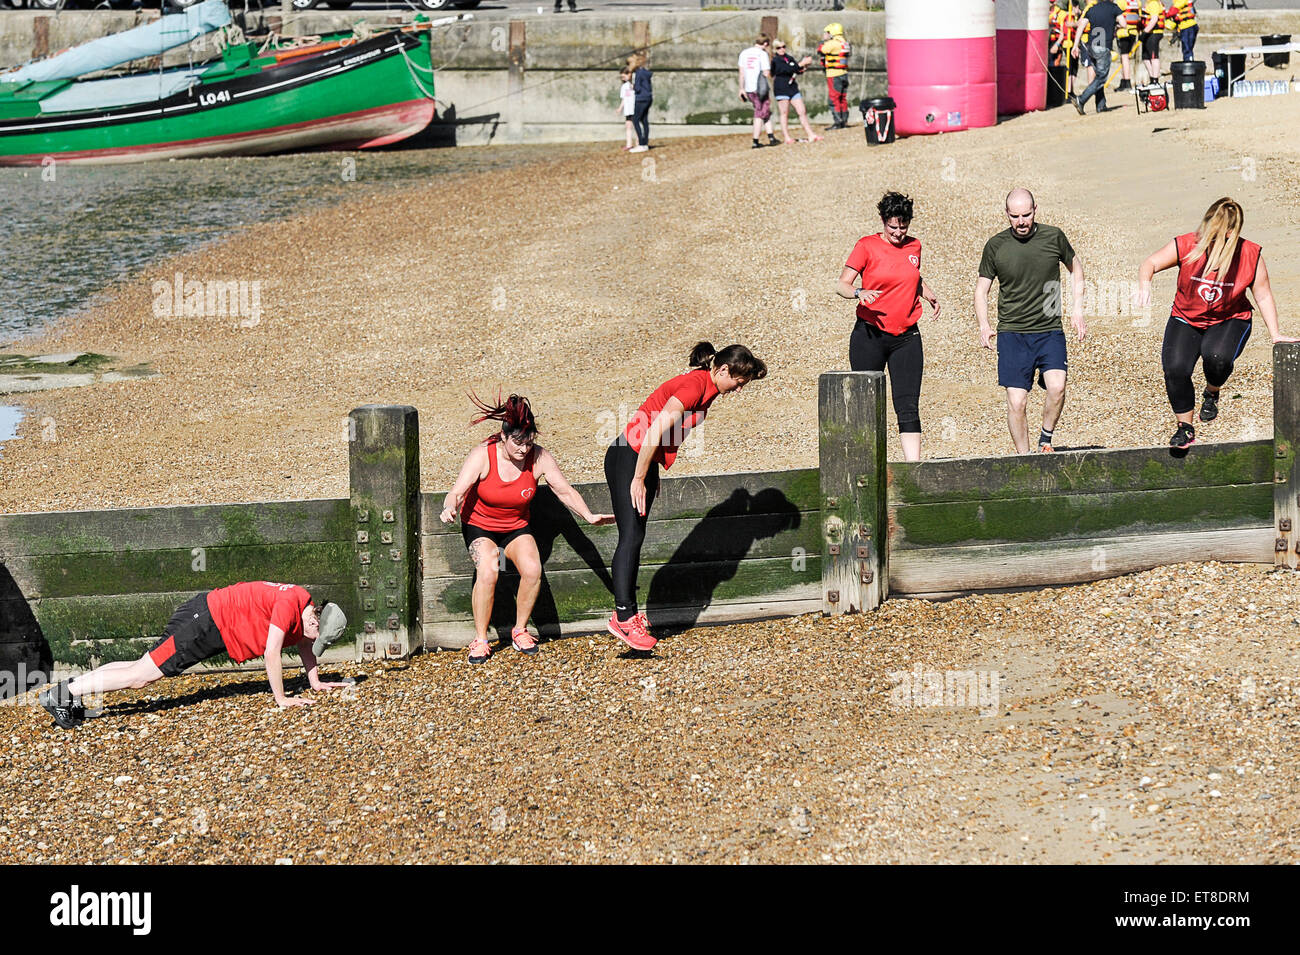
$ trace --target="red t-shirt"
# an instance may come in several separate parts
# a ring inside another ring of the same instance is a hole
[[[670,399],[676,396],[686,408],[680,425],[669,429],[662,435],[660,446],[655,450],[653,460],[666,468],[671,467],[680,446],[692,429],[704,420],[710,405],[719,393],[709,370],[696,369],[662,383],[646,400],[629,422],[624,434],[630,447],[639,454],[645,436],[654,420],[663,410]]]
[[[1226,274],[1207,277],[1203,274],[1206,261],[1204,254],[1191,263],[1186,259],[1197,243],[1196,233],[1188,233],[1175,238],[1179,262],[1177,289],[1172,309],[1173,316],[1198,329],[1203,329],[1230,319],[1252,320],[1253,309],[1245,294],[1254,282],[1261,251],[1259,244],[1242,239]]]
[[[537,481],[533,474],[535,452],[531,449],[526,457],[519,476],[510,482],[502,481],[498,469],[498,454],[501,438],[499,434],[488,438],[489,473],[469,489],[463,504],[461,516],[462,523],[495,532],[509,532],[528,526],[531,502],[536,493]]]
[[[301,613],[311,602],[310,593],[296,585],[261,581],[241,583],[211,591],[207,597],[208,606],[231,659],[240,663],[265,654],[269,627],[274,624],[285,633],[283,646],[289,647],[304,639]]]
[[[845,266],[861,273],[861,287],[868,290],[879,289],[882,294],[870,304],[860,300],[856,311],[857,317],[895,336],[916,324],[922,313],[920,298],[921,280],[920,268],[921,242],[910,236],[901,246],[895,247],[878,233],[862,238],[856,243]]]

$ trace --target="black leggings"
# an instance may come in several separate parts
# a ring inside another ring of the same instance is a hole
[[[851,370],[859,371],[888,371],[892,399],[900,433],[922,433],[919,413],[919,400],[924,362],[921,336],[919,326],[913,326],[899,335],[893,335],[859,319],[851,335],[849,350]]]
[[[1223,321],[1201,331],[1172,316],[1166,326],[1162,349],[1162,362],[1168,398],[1175,414],[1189,413],[1195,408],[1196,394],[1191,378],[1198,358],[1202,360],[1202,366],[1207,384],[1217,388],[1225,383],[1233,369],[1235,359],[1242,351],[1251,333],[1252,321],[1237,319]]]
[[[658,464],[652,463],[645,479],[646,495],[646,515],[638,514],[631,500],[630,485],[634,476],[638,455],[627,443],[625,436],[621,435],[609,447],[605,456],[604,467],[618,530],[618,540],[611,566],[617,617],[625,621],[637,613],[636,584],[639,569],[641,548],[645,537],[646,525],[651,506],[658,492],[660,480]]]

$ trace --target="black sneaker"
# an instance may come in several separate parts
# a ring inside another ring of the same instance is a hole
[[[764,148],[764,144],[757,140],[753,140],[751,148]]]
[[[769,135],[767,145],[772,146],[776,146],[781,145],[781,142],[773,135]]]
[[[1171,448],[1179,450],[1188,448],[1195,443],[1195,430],[1193,426],[1189,424],[1180,422],[1175,433],[1171,438],[1169,443]]]
[[[1205,390],[1203,393],[1203,403],[1199,413],[1199,419],[1203,422],[1208,422],[1214,420],[1217,416],[1219,412],[1217,401],[1218,394]]]
[[[79,698],[73,697],[68,690],[69,680],[65,680],[55,686],[48,686],[39,693],[38,698],[40,703],[52,717],[57,725],[65,729],[74,729],[86,719],[85,709]]]

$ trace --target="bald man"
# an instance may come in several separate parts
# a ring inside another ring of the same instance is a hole
[[[982,347],[993,349],[995,334],[988,320],[988,297],[994,281],[999,283],[996,343],[999,383],[1006,391],[1009,430],[1017,453],[1029,453],[1030,447],[1026,411],[1035,376],[1047,392],[1037,450],[1053,452],[1054,431],[1063,408],[1068,366],[1066,340],[1062,325],[1060,266],[1071,272],[1073,296],[1072,324],[1080,342],[1087,336],[1083,313],[1084,274],[1082,261],[1060,228],[1036,222],[1037,206],[1029,190],[1018,188],[1009,193],[1004,204],[1010,227],[989,239],[984,248],[975,293],[975,307]]]

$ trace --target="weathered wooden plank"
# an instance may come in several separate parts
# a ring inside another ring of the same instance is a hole
[[[1274,510],[1272,524],[1275,530],[1274,561],[1276,566],[1297,569],[1300,565],[1300,470],[1297,466],[1296,452],[1300,447],[1300,343],[1280,343],[1273,346],[1274,384],[1274,447],[1273,470]]]
[[[815,554],[804,557],[738,561],[704,562],[641,566],[637,584],[641,600],[653,621],[660,607],[700,608],[724,602],[753,602],[787,598],[790,593],[801,596],[820,579],[820,560]],[[544,624],[575,620],[603,610],[607,617],[612,607],[612,590],[608,575],[576,570],[545,573],[534,618]],[[466,577],[426,578],[424,590],[424,617],[426,624],[470,617],[472,578]],[[499,577],[493,616],[505,619],[513,615],[518,578],[511,573]]]
[[[806,596],[760,601],[728,602],[713,604],[703,609],[666,607],[656,610],[653,626],[660,634],[688,629],[692,627],[734,623],[821,612],[820,583],[814,581],[804,588]],[[474,636],[473,623],[467,618],[453,621],[425,622],[425,648],[459,649],[468,646]],[[609,613],[607,608],[598,612],[594,611],[576,620],[548,625],[541,628],[541,636],[549,639],[587,634],[605,633]],[[497,631],[496,636],[508,640],[508,623]]]
[[[88,666],[93,658],[103,662],[138,658],[151,640],[157,640],[176,608],[205,587],[192,590],[171,592],[49,598],[32,601],[32,607],[56,663],[80,667]],[[338,602],[349,618],[349,634],[340,643],[351,657],[353,625],[360,615],[347,586],[322,584],[311,581],[297,581],[321,598]]]
[[[1273,530],[1264,527],[1171,534],[1097,538],[1055,542],[974,545],[901,551],[891,556],[890,592],[920,594],[1046,586],[1086,582],[1185,561],[1271,562]]]
[[[166,591],[171,592],[209,590],[247,580],[270,580],[296,582],[309,579],[324,583],[344,583],[351,580],[352,548],[348,541],[200,548],[177,550],[154,550],[42,555],[9,559],[4,563],[25,598],[88,596]]]
[[[951,502],[926,505],[902,505],[890,509],[890,545],[893,552],[920,547],[948,546],[976,542],[1046,541],[1055,539],[1152,534],[1259,526],[1269,522],[1273,507],[1273,488],[1269,484],[1240,486],[1185,488],[1168,490],[1090,494],[1066,493],[1030,498]]]
[[[819,377],[819,469],[823,539],[822,554],[823,612],[838,614],[875,609],[885,598],[887,577],[886,450],[885,381],[882,372],[828,372]]]
[[[696,476],[679,478],[663,477],[658,495],[651,510],[650,522],[704,518],[719,508],[741,508],[751,514],[817,510],[821,505],[817,469],[797,469],[793,470]],[[444,492],[425,494],[421,530],[424,535],[459,534],[459,525],[443,525],[439,519],[445,496]],[[608,512],[611,508],[608,487],[602,482],[575,485],[593,510]],[[543,484],[534,502],[532,510],[535,520],[546,520],[550,515],[568,511]]]
[[[185,507],[140,508],[0,515],[0,557],[120,551],[128,547],[134,550],[168,550],[222,546],[345,540],[350,538],[350,516],[346,499],[313,500]]]
[[[784,513],[652,522],[647,527],[646,539],[641,551],[643,564],[659,564],[672,562],[789,557],[818,552],[821,546],[819,514]],[[595,527],[573,521],[560,532],[548,533],[535,523],[533,529],[544,564],[549,571],[590,568],[594,565],[609,567],[617,542],[617,527],[610,525]],[[473,567],[460,536],[440,535],[423,537],[425,577],[454,576],[469,573]]]
[[[1173,457],[1167,447],[1092,451],[1066,451],[1048,455],[1023,455],[889,464],[889,504],[929,504],[963,500],[978,501],[1038,497],[1064,492],[1095,493],[1273,483],[1272,442],[1266,441],[1197,445],[1185,457]]]
[[[349,467],[354,597],[366,611],[358,626],[366,632],[361,642],[362,660],[404,658],[421,646],[420,607],[420,513],[421,509],[418,414],[413,406],[366,405],[349,413]],[[370,577],[393,577],[397,582],[381,602],[368,591]]]

